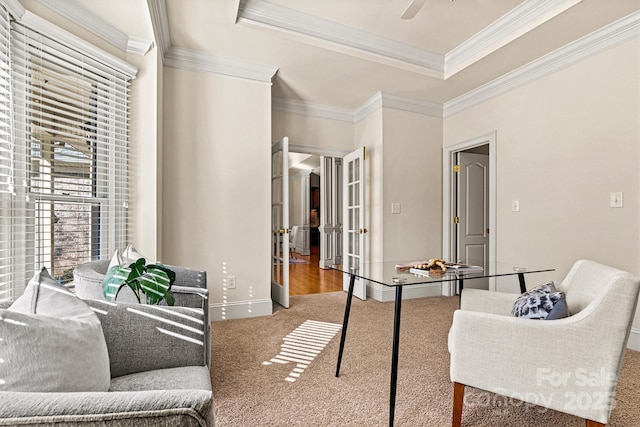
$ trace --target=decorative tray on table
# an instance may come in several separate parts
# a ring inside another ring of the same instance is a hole
[[[467,272],[482,272],[484,269],[480,266],[463,263],[455,263],[447,262],[440,258],[432,258],[427,261],[415,262],[400,265],[396,265],[396,270],[399,272],[407,272],[418,275],[427,276],[433,276],[442,275],[448,271]]]

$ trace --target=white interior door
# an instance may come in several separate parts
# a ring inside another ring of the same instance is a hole
[[[482,265],[487,273],[489,269],[489,155],[461,152],[458,155],[459,170],[458,174],[458,215],[457,233],[458,238],[456,255],[457,259],[466,262]],[[488,279],[476,279],[465,282],[465,287],[488,289]]]
[[[342,191],[342,159],[340,158],[325,156],[320,156],[320,190],[321,200],[319,235],[320,233],[319,264],[320,268],[329,268],[335,264],[342,264]]]
[[[365,209],[365,148],[363,147],[343,157],[343,266],[350,271],[355,268],[364,275],[366,256],[365,238],[367,231]],[[366,282],[358,277],[355,282],[353,295],[363,300],[366,300]],[[345,275],[343,281],[343,289],[348,290],[350,277]]]
[[[271,187],[272,197],[272,265],[271,294],[273,300],[285,308],[289,308],[289,195],[288,150],[288,138],[284,137],[281,141],[272,144],[272,183]]]

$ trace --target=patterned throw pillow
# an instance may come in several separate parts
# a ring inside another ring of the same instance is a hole
[[[569,313],[564,293],[557,290],[553,282],[548,282],[524,293],[516,299],[512,311],[512,316],[530,319],[540,319],[553,320],[568,317]]]
[[[110,384],[110,369],[108,351],[100,321],[92,309],[83,301],[64,287],[56,283],[44,268],[32,278],[24,292],[8,309],[0,310],[0,391],[47,392],[55,392],[108,391]]]

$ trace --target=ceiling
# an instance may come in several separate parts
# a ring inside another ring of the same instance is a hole
[[[159,10],[165,11],[169,38],[164,49],[175,48],[277,68],[272,87],[273,97],[353,110],[378,92],[428,102],[443,104],[501,76],[639,10],[640,0],[427,0],[412,20],[399,18],[412,0],[149,0],[162,5]],[[117,7],[107,8],[102,5],[115,3],[90,0],[77,0],[78,3],[129,36],[146,37],[139,25],[132,25],[129,12],[139,14],[139,1],[114,0]]]
[[[379,91],[395,95],[438,103],[448,101],[639,9],[639,0],[526,0],[428,0],[412,20],[404,20],[399,17],[411,0],[209,0],[166,0],[171,45],[278,67],[273,86],[273,96],[349,109],[354,109]],[[438,68],[438,61],[454,61],[455,49],[471,39],[465,52],[471,52],[465,61],[453,75],[445,75],[446,62]],[[398,52],[406,54],[397,59]]]

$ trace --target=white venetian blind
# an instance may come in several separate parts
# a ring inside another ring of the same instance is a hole
[[[9,49],[10,21],[8,11],[0,4],[0,212],[5,212],[10,206],[12,187],[12,126],[10,60]],[[0,302],[12,298],[11,273],[11,266],[3,262],[0,266]],[[8,257],[10,253],[11,240],[9,219],[2,215],[0,219],[0,259]]]
[[[12,248],[0,260],[1,267],[11,263],[14,292],[42,267],[47,267],[52,277],[63,283],[71,282],[74,267],[89,260],[109,257],[116,248],[125,246],[127,238],[128,163],[128,88],[130,76],[92,57],[79,49],[66,45],[18,23],[12,22],[10,41],[13,121],[12,162],[9,173],[13,184],[10,209],[1,208],[0,220],[11,224]]]

